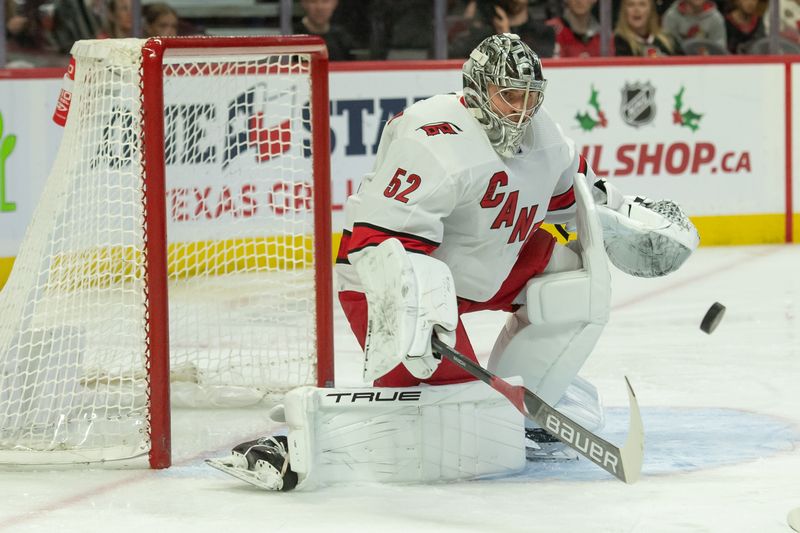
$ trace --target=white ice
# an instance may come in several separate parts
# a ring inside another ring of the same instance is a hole
[[[633,279],[615,271],[612,318],[596,350],[581,373],[600,389],[608,409],[607,438],[622,444],[628,415],[623,376],[629,376],[640,401],[646,436],[643,479],[633,486],[620,483],[585,461],[546,465],[530,463],[525,473],[511,478],[431,485],[357,485],[330,487],[314,492],[266,493],[205,466],[203,458],[227,454],[231,446],[265,432],[268,428],[264,411],[174,411],[174,466],[162,472],[145,469],[69,469],[34,471],[0,471],[0,531],[105,532],[181,531],[202,532],[298,531],[665,532],[787,532],[786,514],[800,503],[800,245],[766,246],[701,248],[678,273],[656,280]],[[340,312],[336,319],[337,373],[341,384],[356,384],[361,354]],[[486,357],[503,318],[499,313],[478,313],[465,318],[478,355]],[[698,330],[703,313],[717,300],[728,308],[719,328],[710,336]]]

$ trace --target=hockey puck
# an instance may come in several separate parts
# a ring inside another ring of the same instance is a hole
[[[725,306],[718,302],[714,302],[706,313],[701,322],[700,329],[707,334],[711,334],[716,328],[722,319],[726,310]]]

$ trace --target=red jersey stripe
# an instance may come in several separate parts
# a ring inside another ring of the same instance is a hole
[[[406,250],[414,252],[420,252],[429,254],[439,246],[439,243],[414,235],[394,231],[369,224],[358,223],[353,225],[353,230],[349,240],[347,253],[351,253],[369,246],[377,245],[390,238],[394,238],[398,239]]]
[[[336,263],[342,263],[349,264],[349,260],[347,256],[349,249],[349,245],[351,237],[351,232],[344,230],[341,238],[338,249],[336,259]]]
[[[575,203],[575,199],[574,188],[570,187],[567,191],[559,195],[552,197],[549,203],[548,207],[548,211],[552,211],[564,209],[571,206]]]
[[[587,171],[588,167],[588,164],[583,156],[579,156],[579,162],[578,173],[584,174],[585,175]]]

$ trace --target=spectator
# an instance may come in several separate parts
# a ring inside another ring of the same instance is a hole
[[[0,0],[4,2],[5,10],[5,29],[8,48],[29,51],[43,51],[46,47],[46,40],[44,34],[44,30],[39,14],[40,5],[43,0]]]
[[[555,57],[581,57],[600,56],[600,28],[599,23],[592,13],[593,6],[596,4],[596,0],[564,0],[564,11],[561,17],[552,19],[548,23],[554,27],[556,34],[556,40]]]
[[[101,30],[96,37],[101,38],[128,38],[133,36],[132,19],[132,11],[131,0],[108,0],[106,20]]]
[[[679,42],[682,48],[686,41],[693,39],[703,39],[713,43],[723,50],[727,47],[725,20],[714,2],[710,0],[676,0],[667,10],[662,20],[663,29]]]
[[[360,53],[367,54],[370,47],[370,42],[373,32],[373,23],[374,15],[380,6],[376,6],[376,0],[338,0],[337,7],[331,20],[332,25],[342,27],[346,33],[352,37],[354,44]]]
[[[160,2],[149,4],[142,6],[143,25],[144,37],[168,36],[178,36],[178,31],[179,19],[176,11],[166,3]]]
[[[22,40],[29,24],[29,22],[27,18],[17,12],[16,6],[14,0],[4,0],[5,6],[4,10],[5,16],[5,21],[4,19],[6,35],[10,41],[18,41]]]
[[[0,65],[10,68],[28,68],[36,66],[28,56],[36,44],[32,36],[32,25],[28,17],[19,11],[13,0],[2,0],[4,3],[4,28],[6,39],[7,52],[9,52],[6,65]]]
[[[475,18],[468,31],[462,36],[452,42],[449,48],[449,56],[455,58],[465,58],[479,43],[492,34],[512,33],[517,35],[541,57],[553,57],[555,49],[555,29],[547,24],[544,18],[533,8],[528,6],[527,0],[478,0]]]
[[[779,33],[781,37],[795,43],[800,44],[800,0],[778,0],[779,8]],[[767,34],[769,31],[769,25],[770,19],[768,11],[769,7],[762,18]]]
[[[658,16],[659,21],[663,21],[663,15],[675,0],[654,0],[655,10]],[[611,0],[611,7],[612,5],[611,13],[612,21],[618,21],[622,0]],[[600,13],[600,6],[596,5],[593,11],[594,16],[599,19]],[[729,0],[718,0],[721,2],[726,2]]]
[[[475,18],[475,14],[477,9],[477,0],[448,0],[447,7],[447,36],[448,42],[452,42],[462,34],[468,31],[470,25]]]
[[[675,41],[663,31],[659,23],[653,0],[623,0],[614,34],[615,56],[641,56],[650,57],[681,54],[681,50]]]
[[[353,41],[349,34],[340,26],[331,24],[331,19],[337,7],[338,0],[300,0],[304,15],[300,21],[294,24],[293,32],[297,34],[309,34],[321,36],[325,41],[328,49],[329,59],[333,61],[352,60]]]
[[[659,20],[663,20],[663,16],[675,0],[655,0],[656,11],[659,17]],[[728,0],[719,0],[719,2],[725,2]]]
[[[746,53],[747,47],[759,39],[765,36],[763,14],[766,8],[766,2],[759,0],[734,0],[734,9],[725,16],[727,39],[727,46],[730,53]]]
[[[401,3],[394,0],[373,0],[370,43],[371,57],[375,59],[419,59],[431,57],[433,50],[433,3],[429,0],[405,0]]]
[[[90,11],[98,20],[104,20],[106,17],[108,9],[108,0],[83,0],[84,4]]]
[[[97,38],[99,25],[98,20],[92,11],[83,0],[56,0],[53,12],[53,27],[51,34],[55,47],[62,53],[67,54],[76,40]]]

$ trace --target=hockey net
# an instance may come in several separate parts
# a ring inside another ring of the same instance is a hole
[[[169,396],[173,405],[235,407],[270,402],[294,386],[332,383],[330,208],[328,154],[327,59],[320,39],[304,37],[80,41],[72,48],[75,67],[70,108],[60,149],[0,302],[0,463],[53,463],[106,461],[148,455],[154,468],[169,465]]]

